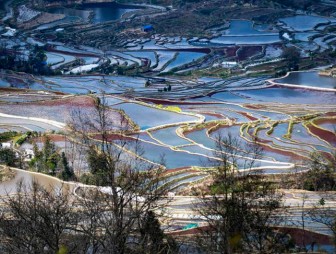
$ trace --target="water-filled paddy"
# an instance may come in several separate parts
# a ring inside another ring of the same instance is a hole
[[[77,17],[68,16],[63,19],[49,23],[41,25],[35,29],[38,30],[42,30],[49,29],[55,27],[59,25],[63,25],[68,24],[75,22],[79,22],[81,19],[78,17]]]
[[[37,131],[37,132],[41,131],[43,132],[47,130],[60,130],[60,128],[56,126],[43,122],[35,120],[6,117],[1,116],[0,120],[0,124],[3,125],[12,126],[16,127],[16,126],[25,128],[32,131]]]
[[[161,182],[160,180],[160,185],[163,184],[173,181],[180,178],[184,178],[190,175],[192,173],[190,172],[183,172],[185,173],[175,174],[171,176],[165,177]]]
[[[268,34],[266,35],[238,36],[221,36],[210,40],[210,43],[216,44],[235,45],[243,45],[262,44],[270,44],[280,42],[281,40],[278,34],[274,35],[270,35]]]
[[[195,143],[206,146],[208,148],[214,149],[216,146],[216,145],[215,141],[209,138],[206,133],[208,131],[205,129],[201,129],[203,130],[199,130],[195,131],[185,134],[186,137],[194,141]]]
[[[162,125],[171,124],[187,121],[197,121],[198,119],[197,117],[193,116],[180,114],[173,112],[158,109],[153,107],[149,107],[138,104],[132,103],[124,103],[113,106],[113,108],[120,109],[124,110],[127,115],[130,116],[133,121],[138,124],[141,129],[146,129],[151,128]]]
[[[252,114],[247,114],[244,108],[231,104],[227,104],[221,103],[223,104],[211,104],[201,105],[203,106],[198,105],[187,107],[181,107],[187,111],[205,112],[206,115],[206,113],[215,114],[215,117],[212,118],[216,120],[229,118],[238,122],[247,122],[253,120],[257,120],[258,116],[261,118],[260,114],[256,117]]]
[[[104,100],[104,101],[108,106],[112,106],[112,105],[121,103],[125,102],[124,100],[114,97],[109,96],[105,96],[103,97],[99,97]]]
[[[200,154],[211,157],[214,156],[214,152],[198,145],[190,145],[188,146],[180,147],[179,150],[186,151],[187,151],[191,153]]]
[[[280,19],[278,20],[284,23],[291,28],[296,31],[307,31],[312,30],[319,24],[325,23],[329,23],[330,21],[331,20],[321,17],[317,16],[301,15],[296,15],[298,16],[289,17]]]
[[[3,79],[0,79],[0,87],[10,87],[11,86],[10,83]]]
[[[158,142],[151,137],[146,131],[142,132],[138,133],[140,134],[131,135],[135,138],[141,140],[139,141],[144,141],[153,143],[157,145],[160,145],[159,142]]]
[[[229,28],[221,31],[221,36],[210,40],[210,43],[215,44],[227,44],[231,45],[248,44],[270,44],[275,43],[281,41],[278,32],[268,32],[263,29],[258,30],[253,26],[253,22],[246,20],[231,20]]]
[[[320,139],[310,134],[306,128],[300,123],[301,124],[295,124],[293,127],[292,133],[291,135],[291,139],[299,142],[306,143],[314,145],[320,145],[324,146],[328,145],[327,143]]]
[[[204,128],[203,130],[195,131],[188,134],[186,134],[186,137],[191,139],[197,143],[198,144],[206,146],[207,148],[216,149],[217,145],[216,146],[216,141],[210,138],[206,135],[206,131]],[[183,150],[200,153],[200,154],[204,154],[210,156],[214,156],[213,152],[203,149],[205,148],[197,147],[192,147],[194,146],[188,147],[188,146],[183,148]],[[270,161],[258,161],[252,166],[257,167],[269,167],[274,164],[269,160]],[[240,169],[245,168],[247,163],[251,161],[248,159],[240,158],[236,160]],[[246,156],[247,158],[251,156],[251,154],[242,151],[237,153],[245,157]],[[241,126],[234,126],[233,133],[232,133],[235,138],[235,134]],[[242,149],[246,148],[247,149],[248,149],[247,144],[246,142],[242,141],[241,140]],[[216,138],[216,135],[220,133],[222,131],[218,131],[214,133],[213,133],[212,137]],[[224,128],[219,130],[228,130],[228,132],[220,134],[228,134],[229,131],[230,133],[230,128]],[[224,138],[227,136],[223,136]],[[211,164],[210,160],[209,163]]]
[[[318,123],[318,127],[319,126],[324,129],[329,130],[331,132],[336,132],[336,120],[333,122],[328,122]]]
[[[85,64],[93,64],[98,62],[99,60],[99,58],[95,57],[80,57],[83,61],[84,59]]]
[[[268,135],[268,139],[272,140],[273,144],[277,147],[279,147],[285,150],[292,150],[302,151],[302,154],[305,154],[308,150],[308,152],[312,152],[314,151],[313,147],[306,145],[308,144],[295,143],[285,139],[284,136],[287,132],[288,128],[288,124],[286,123],[281,123],[283,124],[278,124],[270,135]]]
[[[231,20],[230,23],[230,25],[228,29],[222,31],[222,34],[225,35],[241,35],[239,36],[246,35],[252,35],[267,34],[271,34],[268,32],[263,32],[265,31],[255,29],[252,22],[248,20]]]
[[[164,165],[169,169],[194,166],[203,166],[206,159],[204,156],[198,155],[189,154],[185,152],[182,152],[174,151],[166,147],[156,145],[143,142],[142,141],[141,145],[145,152],[143,156],[145,158],[151,161],[156,162],[160,162],[160,158],[162,158],[163,156]]]
[[[275,80],[276,83],[285,84],[291,84],[301,86],[308,86],[322,88],[335,88],[336,86],[336,78],[335,78],[324,76],[319,75],[317,71],[309,71],[307,72],[293,72],[291,73],[287,76],[283,78]]]
[[[202,53],[192,52],[179,52],[177,56],[165,69],[165,71],[169,71],[173,69],[174,68],[190,63],[206,55],[207,54]]]
[[[51,65],[55,65],[53,64],[64,62],[65,59],[62,56],[55,54],[47,52],[46,54],[47,58],[47,63]]]
[[[303,32],[301,33],[295,33],[295,39],[298,40],[308,42],[310,38],[311,37],[317,34],[316,32]]]
[[[242,148],[247,147],[249,144],[249,142],[248,142],[240,136],[240,131],[241,125],[231,125],[233,126],[228,126],[222,127],[210,133],[210,137],[214,139],[215,140],[219,138],[217,137],[226,138],[230,135],[235,138],[241,147]]]
[[[275,137],[281,139],[283,139],[284,135],[286,135],[288,130],[288,123],[281,123],[277,125],[273,128],[273,132],[270,135],[270,136]]]
[[[157,51],[157,54],[159,58],[158,66],[153,70],[157,71],[161,70],[164,66],[168,64],[169,61],[173,60],[176,54],[176,52],[166,51]]]
[[[258,131],[258,137],[262,139],[262,141],[265,145],[269,146],[270,151],[275,153],[279,153],[279,157],[283,155],[288,156],[297,154],[296,158],[297,157],[300,156],[304,156],[309,157],[309,153],[314,151],[313,147],[309,146],[305,144],[296,143],[284,140],[271,135],[267,135],[267,133],[268,129],[262,129]],[[269,155],[267,155],[268,150],[266,147],[266,155],[274,158],[273,156]],[[282,159],[283,162],[290,162],[287,160],[283,161]]]
[[[319,37],[315,39],[314,38],[314,43],[318,45],[320,48],[319,47],[319,52],[323,52],[328,49],[329,49],[329,45],[328,44],[326,40],[325,42],[325,37]]]
[[[48,59],[47,60],[48,64],[50,60],[50,62],[52,65],[51,69],[56,69],[60,67],[64,64],[66,64],[72,62],[76,60],[76,57],[69,55],[57,53],[58,54],[52,54],[54,55],[49,54],[49,55],[47,54]],[[64,60],[57,63],[56,64],[56,60],[60,60],[60,58],[64,58],[62,59]]]
[[[292,104],[322,104],[331,105],[336,104],[336,100],[335,95],[333,92],[312,91],[301,89],[279,88],[273,87],[268,88],[255,90],[238,91],[237,94],[248,97],[256,101],[269,102],[283,103]]]
[[[99,66],[98,64],[87,64],[89,65],[84,65],[76,67],[72,69],[71,69],[70,73],[76,74],[79,73],[90,71],[95,68]]]
[[[53,98],[57,98],[57,96],[48,96],[28,94],[0,94],[0,101],[3,102],[11,103],[14,102],[20,103],[21,102],[31,102],[36,101],[49,100]]]
[[[141,65],[141,61],[140,59],[129,54],[121,53],[123,52],[113,51],[108,51],[107,53],[107,57],[108,56],[118,57],[117,58],[120,64],[129,65],[129,66],[132,65],[136,64]]]
[[[58,14],[63,14],[67,16],[75,17],[79,17],[80,18],[84,21],[89,21],[90,11],[81,10],[77,9],[61,7],[59,8],[52,8],[48,10],[49,13]]]
[[[220,92],[212,95],[211,98],[222,101],[232,102],[241,103],[248,103],[252,102],[250,98],[245,98],[236,94],[229,92]]]
[[[157,139],[163,143],[168,145],[175,146],[190,144],[190,142],[185,139],[182,138],[177,135],[176,132],[177,127],[175,125],[174,127],[170,127],[162,129],[161,129],[151,132],[152,136],[156,139]]]
[[[148,59],[151,61],[150,66],[151,67],[155,66],[157,63],[157,61],[155,53],[151,51],[128,51],[130,52],[125,52],[125,53],[137,58],[141,58]]]
[[[196,176],[192,176],[188,178],[181,180],[176,183],[173,184],[169,186],[170,189],[175,191],[180,190],[183,188],[179,188],[180,186],[184,188],[188,186],[186,185],[189,184],[193,182],[198,181],[206,177],[206,175],[194,175]]]
[[[29,131],[33,130],[32,129],[27,127],[28,126],[24,126],[8,125],[4,124],[3,126],[1,123],[0,128],[1,126],[1,132],[6,132],[10,131],[23,132],[23,133]],[[43,128],[42,131],[44,131]]]
[[[56,45],[54,48],[54,50],[64,52],[62,53],[72,54],[70,53],[83,54],[88,54],[88,51],[86,51],[78,49],[72,48],[74,47],[64,46],[63,44],[61,45]]]

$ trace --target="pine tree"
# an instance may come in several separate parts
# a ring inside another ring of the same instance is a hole
[[[69,166],[68,161],[66,157],[64,152],[62,152],[61,157],[62,170],[61,174],[61,178],[66,181],[71,180],[74,178],[74,174],[73,169]]]

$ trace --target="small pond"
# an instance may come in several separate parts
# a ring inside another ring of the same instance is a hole
[[[139,9],[139,7],[132,6],[122,5],[115,3],[90,3],[79,6],[79,9],[63,8],[54,8],[49,10],[50,13],[60,13],[70,17],[78,17],[86,21],[89,17],[91,11],[92,13],[91,22],[95,24],[103,22],[111,21],[120,19],[125,13]]]

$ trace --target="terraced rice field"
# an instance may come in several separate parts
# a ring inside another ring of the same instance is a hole
[[[7,114],[14,112],[16,116],[33,118],[37,116],[45,121],[54,121],[64,125],[58,126],[38,120],[2,117],[1,130],[34,130],[43,132],[53,130],[65,130],[72,111],[79,108],[88,115],[92,114],[93,96],[77,96],[91,89],[99,93],[103,90],[111,95],[102,96],[111,110],[111,117],[115,120],[121,114],[127,117],[129,124],[137,130],[137,134],[131,133],[132,138],[138,137],[145,152],[143,156],[146,160],[159,163],[158,158],[163,158],[167,169],[178,172],[187,169],[200,170],[201,176],[185,175],[178,181],[173,179],[172,189],[180,191],[200,181],[210,173],[200,169],[211,167],[218,159],[216,140],[218,135],[225,136],[229,134],[237,138],[242,147],[238,148],[237,166],[244,171],[244,165],[254,158],[247,152],[254,139],[263,147],[264,153],[254,166],[255,169],[263,169],[265,173],[270,174],[289,172],[298,164],[304,169],[303,160],[307,160],[312,152],[322,152],[328,155],[335,152],[336,137],[334,133],[336,100],[333,89],[330,85],[333,80],[320,77],[314,72],[294,73],[282,79],[267,82],[267,78],[231,78],[226,80],[205,78],[190,82],[175,79],[167,81],[173,86],[171,92],[158,92],[156,88],[161,86],[159,82],[153,81],[151,87],[143,86],[147,79],[116,76],[85,76],[36,78],[31,88],[47,90],[43,95],[32,92],[29,96],[14,96],[9,92],[7,96],[1,96],[0,113]],[[18,77],[12,77],[6,81],[16,84],[26,82]],[[303,85],[302,88],[282,87],[282,82]],[[290,76],[303,74],[303,78],[287,80]],[[133,88],[133,94],[126,96],[129,88]],[[314,84],[319,84],[319,90],[314,88]],[[63,92],[58,96],[54,92]],[[311,76],[315,79],[309,83]],[[67,96],[72,93],[76,96]]]
[[[171,37],[155,34],[150,37],[126,40],[120,48],[104,52],[97,48],[79,45],[75,47],[55,41],[44,42],[31,37],[22,42],[30,45],[37,43],[48,44],[46,55],[48,64],[55,70],[63,70],[66,75],[45,77],[7,73],[0,73],[0,113],[5,115],[1,118],[0,131],[13,130],[24,132],[28,130],[43,132],[63,132],[68,130],[68,124],[74,111],[81,109],[88,118],[93,115],[94,97],[104,98],[108,106],[110,121],[116,123],[108,130],[114,132],[131,128],[128,138],[133,139],[138,137],[145,151],[143,158],[154,163],[158,162],[159,158],[164,158],[165,166],[169,171],[181,173],[178,177],[170,176],[171,188],[177,192],[209,177],[209,169],[219,158],[216,142],[218,135],[225,136],[229,134],[237,138],[242,147],[234,147],[239,153],[236,166],[244,171],[244,163],[254,158],[248,154],[248,148],[254,141],[263,147],[264,153],[254,166],[255,169],[263,169],[266,174],[286,173],[298,166],[304,171],[303,160],[307,160],[312,152],[334,153],[336,144],[335,127],[336,108],[335,87],[335,79],[319,76],[316,70],[305,72],[293,72],[282,78],[270,80],[270,76],[235,76],[228,78],[199,77],[191,79],[174,77],[165,77],[166,73],[181,72],[201,68],[211,68],[226,61],[239,61],[244,68],[255,59],[277,61],[281,56],[284,40],[279,33],[279,28],[284,28],[291,32],[288,40],[294,39],[298,41],[297,46],[303,50],[313,49],[317,52],[329,49],[335,38],[323,32],[334,20],[322,17],[300,15],[281,19],[277,26],[266,25],[257,25],[250,21],[242,20],[227,20],[228,26],[211,30],[213,34],[212,39],[194,37],[190,39],[180,36]],[[90,74],[90,69],[98,69],[104,66],[142,70],[146,75],[120,76],[114,72],[109,75]],[[45,29],[76,20],[88,20],[87,12],[80,10],[73,16],[69,14],[65,19],[41,26],[36,29]],[[115,141],[122,136],[112,136],[110,141]],[[16,96],[12,91],[25,91]],[[85,75],[68,75],[85,72],[89,73]],[[16,44],[12,41],[8,48]],[[80,18],[78,13],[85,15]],[[120,123],[126,118],[126,123]],[[23,54],[27,55],[26,49]]]

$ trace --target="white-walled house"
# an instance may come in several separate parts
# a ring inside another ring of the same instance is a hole
[[[24,150],[23,155],[25,161],[29,161],[33,158],[34,158],[35,155],[33,150],[29,148],[28,148]]]
[[[2,142],[4,143],[0,143],[0,148],[11,148],[12,144],[9,142]]]

